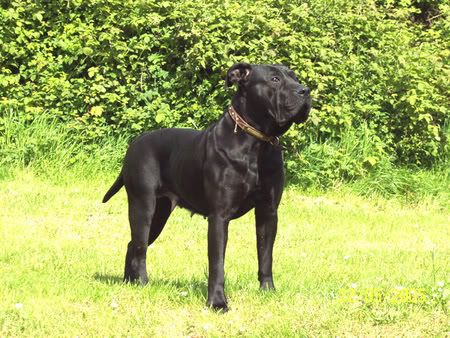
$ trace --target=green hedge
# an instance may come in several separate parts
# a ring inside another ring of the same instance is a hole
[[[445,137],[450,105],[450,49],[450,2],[427,0],[357,0],[315,1],[269,0],[236,1],[64,0],[0,0],[0,112],[9,108],[24,112],[25,118],[31,120],[45,111],[68,123],[77,130],[81,141],[91,141],[110,133],[134,135],[144,130],[171,126],[202,128],[220,116],[232,93],[223,86],[224,73],[234,62],[243,61],[255,63],[283,63],[295,70],[302,82],[310,86],[316,99],[309,123],[290,130],[284,139],[291,149],[291,171],[300,170],[302,151],[313,142],[320,144],[331,142],[338,144],[351,128],[370,135],[372,152],[351,165],[350,177],[376,166],[386,156],[400,163],[430,166],[448,153],[448,142]]]

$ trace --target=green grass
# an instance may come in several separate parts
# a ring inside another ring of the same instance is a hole
[[[112,182],[116,172],[106,175],[94,174],[83,177],[75,170],[69,171],[55,181],[38,170],[25,167],[1,176],[0,191],[0,336],[96,336],[181,336],[202,337],[243,336],[252,337],[319,336],[444,336],[449,334],[450,233],[448,201],[428,199],[412,204],[398,199],[368,198],[358,197],[347,189],[306,195],[293,188],[286,190],[279,212],[279,230],[275,246],[274,269],[276,291],[267,293],[258,291],[254,216],[249,214],[231,223],[226,259],[226,287],[230,308],[229,314],[218,314],[205,308],[207,279],[206,220],[177,208],[161,236],[148,251],[149,285],[144,288],[121,283],[126,248],[129,238],[125,192],[121,192],[105,205],[100,203],[102,196]],[[408,301],[404,291],[417,293],[420,297]],[[369,292],[382,297],[377,300]]]
[[[46,114],[29,121],[15,112],[4,112],[0,124],[0,336],[95,336],[177,336],[204,337],[241,336],[252,337],[319,336],[444,336],[449,334],[450,232],[450,192],[448,167],[433,171],[416,171],[395,167],[389,162],[359,179],[346,184],[332,175],[325,178],[327,191],[316,191],[321,175],[335,169],[337,158],[327,145],[312,144],[304,153],[321,157],[302,167],[305,174],[314,173],[308,193],[292,185],[286,190],[279,212],[279,230],[275,246],[274,269],[276,292],[259,292],[258,287],[254,218],[251,213],[231,223],[226,259],[226,287],[230,309],[229,313],[219,315],[205,307],[207,284],[206,220],[177,208],[163,233],[148,252],[149,285],[144,287],[122,284],[122,277],[126,247],[129,240],[126,199],[123,190],[106,205],[99,203],[119,171],[120,162],[127,145],[127,138],[105,135],[91,144],[76,142],[81,137],[71,127]],[[370,149],[341,152],[346,160],[362,161]],[[354,145],[356,138],[350,135],[347,141]]]
[[[47,112],[40,115],[30,120],[26,119],[23,114],[12,111],[2,111],[0,106],[0,179],[10,177],[17,167],[28,171],[30,166],[41,176],[61,180],[67,180],[68,175],[73,178],[80,177],[92,177],[101,176],[105,172],[117,171],[127,147],[128,141],[127,137],[119,136],[104,135],[89,143],[81,142],[84,132],[69,123],[63,123],[54,116]]]

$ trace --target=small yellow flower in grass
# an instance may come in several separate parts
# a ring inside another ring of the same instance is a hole
[[[16,309],[22,309],[23,308],[23,304],[21,303],[16,303],[15,306]]]
[[[119,306],[119,304],[114,300],[113,299],[110,305],[113,310],[117,309]]]

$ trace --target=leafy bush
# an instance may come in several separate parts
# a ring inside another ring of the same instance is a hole
[[[296,71],[301,81],[312,88],[316,103],[309,122],[291,130],[284,139],[291,149],[291,161],[299,157],[295,154],[312,142],[320,144],[310,147],[305,157],[317,158],[318,176],[324,183],[341,175],[347,178],[358,177],[370,167],[376,167],[383,156],[398,162],[426,167],[447,156],[449,148],[444,129],[450,107],[449,43],[450,39],[450,1],[418,0],[350,0],[327,1],[295,0],[193,1],[69,0],[64,2],[41,0],[0,0],[0,111],[24,111],[26,120],[33,120],[47,110],[57,118],[70,124],[78,141],[91,142],[111,132],[122,135],[135,135],[146,129],[176,126],[202,128],[219,116],[228,102],[230,93],[223,89],[223,80],[226,69],[238,60],[256,63],[284,63]],[[373,143],[371,153],[346,162],[341,161],[345,149],[329,148],[328,144],[341,144],[351,129],[370,136],[366,143]],[[300,164],[288,166],[292,174],[303,175]]]

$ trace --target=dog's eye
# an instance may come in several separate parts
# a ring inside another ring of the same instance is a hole
[[[275,76],[273,77],[272,77],[271,81],[274,82],[280,82],[280,78]]]

